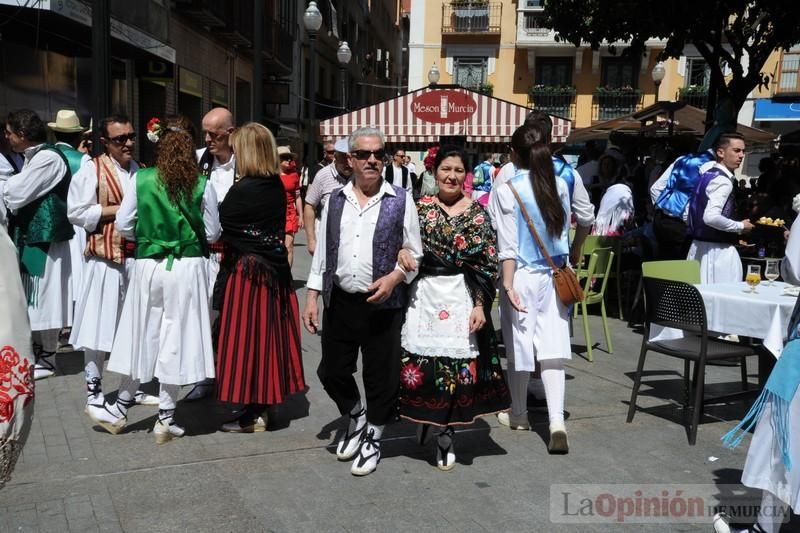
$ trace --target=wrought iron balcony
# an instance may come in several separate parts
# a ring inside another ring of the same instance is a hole
[[[641,90],[629,88],[599,88],[593,93],[592,116],[593,120],[597,120],[601,121],[613,119],[622,116],[633,113],[641,109],[642,105],[642,94]]]
[[[679,89],[677,96],[677,100],[686,102],[689,105],[702,109],[707,109],[708,99],[708,91],[707,87],[690,85]]]
[[[576,99],[576,89],[572,87],[536,86],[529,90],[528,107],[548,113],[573,120],[575,119]]]
[[[486,0],[452,0],[442,5],[442,34],[470,34],[474,33],[489,34],[500,34],[501,26],[502,3],[490,3]]]

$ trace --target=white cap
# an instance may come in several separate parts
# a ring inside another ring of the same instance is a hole
[[[349,153],[349,144],[347,138],[340,138],[335,142],[334,147],[334,151],[341,153]]]

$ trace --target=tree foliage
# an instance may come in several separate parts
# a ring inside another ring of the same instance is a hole
[[[588,44],[594,49],[605,43],[621,42],[628,45],[625,54],[642,54],[648,39],[656,38],[666,40],[666,46],[661,55],[661,59],[681,57],[685,45],[693,44],[709,65],[713,83],[719,90],[720,102],[729,101],[737,113],[751,91],[760,86],[768,86],[774,73],[763,73],[762,69],[771,52],[779,48],[788,48],[800,41],[800,2],[790,0],[551,0],[546,4],[547,25],[556,31],[558,38],[579,46]],[[732,73],[727,85],[724,76],[723,65],[727,65]]]

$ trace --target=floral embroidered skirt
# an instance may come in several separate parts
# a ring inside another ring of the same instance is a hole
[[[408,420],[442,426],[471,424],[478,417],[502,411],[510,406],[510,396],[503,375],[494,340],[491,322],[484,326],[486,339],[480,343],[477,335],[469,333],[469,320],[472,304],[462,275],[452,276],[431,276],[420,279],[412,287],[407,315],[402,334],[403,353],[401,363],[400,416]]]

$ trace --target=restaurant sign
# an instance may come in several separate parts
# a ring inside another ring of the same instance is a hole
[[[464,121],[473,115],[477,110],[477,102],[467,93],[449,90],[433,90],[422,94],[410,102],[410,110],[413,116],[427,122],[440,123],[451,123]]]

